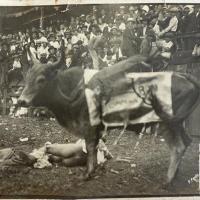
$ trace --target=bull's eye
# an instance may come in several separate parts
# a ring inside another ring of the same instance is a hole
[[[39,85],[43,85],[45,81],[45,77],[44,76],[40,76],[36,79],[36,83]]]

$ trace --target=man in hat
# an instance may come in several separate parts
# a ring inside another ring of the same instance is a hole
[[[49,53],[49,58],[51,56],[55,56],[57,51],[57,49],[52,46],[51,45],[48,49]]]
[[[186,5],[184,8],[184,12],[183,12],[184,14],[182,20],[183,18],[182,23],[182,33],[184,34],[191,33],[197,31],[197,24],[196,17],[194,11],[194,6],[190,5]],[[195,46],[196,40],[193,38],[184,38],[184,49],[187,50],[193,50],[194,46]]]
[[[125,31],[123,33],[123,38],[121,48],[123,56],[125,56],[129,57],[139,53],[140,45],[140,40],[136,30],[137,26],[136,19],[134,18],[129,18],[127,21],[127,25]]]
[[[42,38],[41,40],[40,38],[41,45],[37,50],[37,54],[39,61],[41,58],[42,57],[46,57],[47,58],[49,53],[48,48],[48,42],[46,38]]]
[[[173,8],[169,9],[169,12],[171,16],[171,18],[169,22],[169,25],[163,30],[159,33],[159,36],[162,36],[167,33],[172,33],[172,34],[176,33],[176,32],[178,28],[178,20],[176,15],[178,14],[178,8],[176,7],[171,7]]]
[[[131,18],[137,19],[138,16],[136,12],[137,8],[133,6],[130,6],[129,9],[128,18],[126,19]]]

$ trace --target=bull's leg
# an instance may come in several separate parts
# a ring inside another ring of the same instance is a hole
[[[97,147],[99,140],[99,132],[97,128],[95,127],[94,127],[90,129],[85,137],[87,153],[87,170],[85,175],[84,178],[86,180],[90,178],[92,173],[94,172],[97,164]]]
[[[187,146],[185,144],[182,135],[183,134],[182,131],[184,131],[183,126],[182,128],[182,123],[178,124],[168,124],[164,132],[164,136],[167,143],[170,149],[170,164],[168,169],[167,178],[167,184],[173,183],[172,182],[176,174],[178,168]]]

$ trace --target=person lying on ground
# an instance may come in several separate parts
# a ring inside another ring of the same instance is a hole
[[[57,163],[63,165],[67,167],[79,166],[83,166],[86,165],[87,157],[87,153],[85,141],[86,140],[80,139],[75,143],[59,144],[52,144],[48,142],[42,147],[38,149],[34,149],[31,153],[27,153],[26,151],[15,151],[14,149],[10,148],[0,150],[0,165],[1,167],[5,166],[24,165],[28,166],[32,166],[35,168],[40,168],[51,167],[53,163]],[[100,140],[98,146],[97,156],[97,160],[98,164],[102,164],[107,160],[111,159],[113,157],[112,155],[108,150],[105,144],[102,140]]]

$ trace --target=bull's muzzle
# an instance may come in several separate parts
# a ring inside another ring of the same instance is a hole
[[[29,106],[28,102],[24,99],[20,97],[17,102],[17,106],[20,107],[28,107]]]

